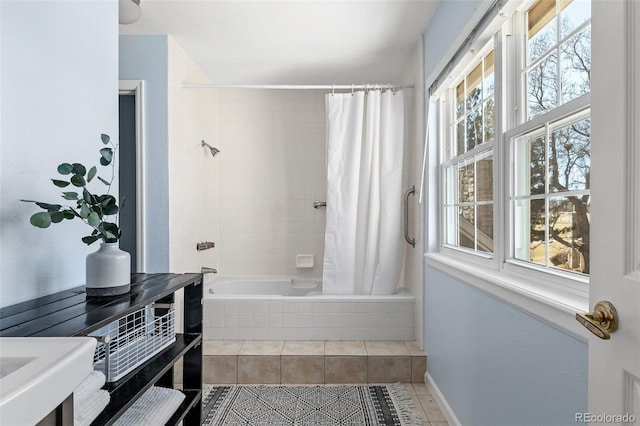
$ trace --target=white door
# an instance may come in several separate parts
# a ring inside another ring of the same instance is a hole
[[[592,335],[589,341],[589,410],[592,420],[612,424],[640,424],[640,169],[640,53],[640,0],[593,0],[592,7],[592,151],[591,253],[590,306],[592,310],[596,302],[604,300],[611,302],[616,307],[619,318],[618,329],[610,335],[610,340],[604,340]]]

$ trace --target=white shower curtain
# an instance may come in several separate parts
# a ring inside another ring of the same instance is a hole
[[[404,91],[392,92],[369,91],[344,94],[330,94],[326,95],[328,167],[327,209],[323,279],[323,293],[328,294],[390,294],[394,292],[400,279],[404,249],[402,238],[402,173],[404,140]]]

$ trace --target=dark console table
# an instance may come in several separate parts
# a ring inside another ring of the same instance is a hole
[[[117,381],[108,383],[104,387],[111,395],[110,403],[91,425],[111,425],[148,389],[154,385],[174,388],[173,367],[178,360],[183,359],[183,391],[185,399],[168,424],[175,425],[183,421],[185,425],[200,425],[201,418],[202,378],[202,274],[133,274],[131,291],[124,295],[105,298],[92,298],[85,295],[84,286],[71,289],[0,309],[0,337],[51,337],[84,336],[153,302],[173,303],[176,290],[184,289],[184,308],[183,319],[184,333],[177,335],[174,343]]]

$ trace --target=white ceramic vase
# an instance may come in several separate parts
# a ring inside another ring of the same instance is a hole
[[[117,242],[113,243],[101,243],[100,248],[86,257],[86,292],[87,296],[113,296],[123,294],[130,291],[131,272],[130,254],[120,249]]]

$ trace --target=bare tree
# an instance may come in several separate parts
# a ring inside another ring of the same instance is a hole
[[[549,237],[567,248],[567,252],[575,250],[582,256],[581,266],[567,265],[569,269],[589,273],[590,266],[589,235],[590,223],[589,196],[562,195],[568,191],[589,189],[590,174],[590,120],[587,118],[552,132],[546,149],[542,140],[532,141],[530,149],[531,194],[544,194],[547,182],[550,193],[558,193],[558,198],[549,198],[549,218],[545,221],[545,204],[543,200],[531,200],[531,243],[543,244],[545,237],[545,223]],[[530,58],[538,58],[547,53],[546,57],[530,70],[527,79],[528,110],[530,117],[549,110],[589,91],[591,61],[590,44],[590,29],[588,28],[561,44],[560,48],[552,50],[555,43],[553,33],[542,33],[530,40],[529,45]],[[567,263],[567,256],[556,256],[549,259],[558,266]],[[570,31],[570,22],[562,20],[563,35]],[[572,218],[567,225],[568,214]]]

